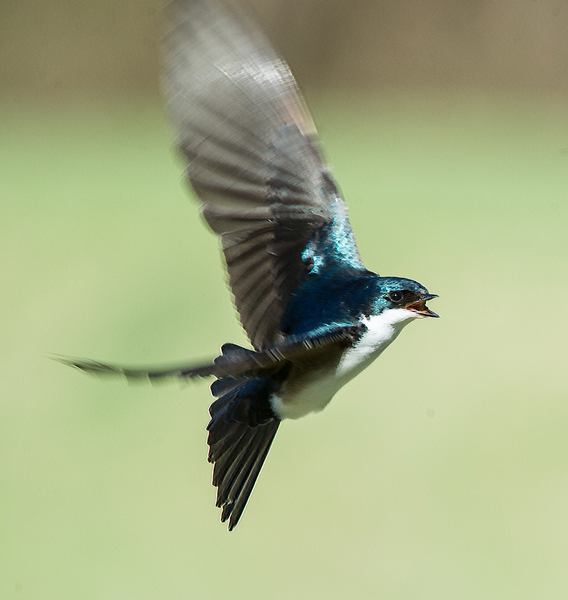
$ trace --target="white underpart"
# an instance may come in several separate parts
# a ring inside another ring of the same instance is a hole
[[[337,391],[374,361],[398,335],[405,326],[413,320],[423,316],[415,312],[404,309],[389,309],[378,315],[363,318],[362,322],[368,329],[356,345],[346,351],[336,368],[328,371],[318,378],[316,373],[313,382],[307,385],[293,395],[287,394],[285,388],[279,396],[272,396],[271,402],[274,412],[282,419],[286,418],[297,419],[311,412],[321,411],[330,401]]]

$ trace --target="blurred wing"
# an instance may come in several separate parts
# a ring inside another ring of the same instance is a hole
[[[165,65],[163,84],[170,114],[178,130],[178,144],[188,161],[187,176],[202,204],[202,212],[208,224],[221,238],[230,284],[242,324],[254,347],[261,349],[278,341],[281,318],[291,294],[307,274],[332,263],[355,269],[363,269],[339,192],[319,152],[316,131],[291,72],[245,14],[222,0],[175,0],[166,11],[167,27],[164,39]]]

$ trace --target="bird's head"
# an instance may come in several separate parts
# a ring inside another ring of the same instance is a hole
[[[427,289],[416,281],[395,277],[379,277],[376,282],[377,287],[374,301],[371,308],[372,314],[377,315],[388,312],[397,321],[407,321],[415,318],[432,317],[440,317],[426,306],[427,301],[437,297],[437,295],[429,293]]]

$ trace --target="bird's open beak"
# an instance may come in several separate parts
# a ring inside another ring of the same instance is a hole
[[[439,296],[432,294],[426,294],[418,301],[407,304],[405,308],[418,314],[418,315],[438,318],[440,316],[434,312],[427,307],[426,304],[427,301]]]

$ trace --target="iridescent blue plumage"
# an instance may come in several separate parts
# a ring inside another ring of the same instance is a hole
[[[292,296],[283,318],[282,329],[287,335],[307,334],[314,331],[319,331],[325,327],[349,326],[359,323],[362,318],[377,315],[384,311],[398,306],[388,296],[393,292],[406,292],[410,297],[402,297],[407,304],[430,295],[425,287],[411,279],[392,277],[381,277],[367,270],[357,270],[332,266],[311,275],[299,286]]]
[[[326,268],[334,267],[340,269],[365,270],[358,251],[354,235],[348,217],[346,208],[332,179],[328,176],[326,180],[326,185],[323,193],[330,198],[328,209],[330,216],[330,222],[316,230],[308,242],[302,254],[302,259],[309,267],[309,275],[321,274]]]
[[[324,326],[343,325],[352,325],[358,322],[362,313],[367,310],[374,296],[374,288],[377,275],[366,271],[355,271],[351,269],[343,269],[334,266],[310,275],[299,287],[292,296],[283,318],[282,329],[287,335],[297,335],[315,331]]]

